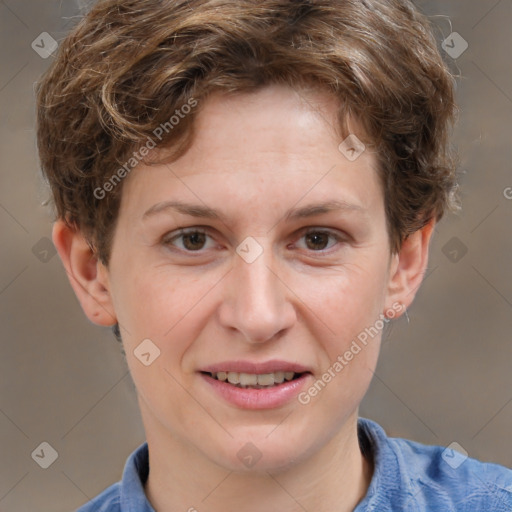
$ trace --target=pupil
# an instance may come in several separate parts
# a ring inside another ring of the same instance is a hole
[[[197,232],[196,233],[188,234],[183,235],[184,245],[188,250],[195,250],[199,249],[204,245],[205,241],[205,234]],[[191,241],[191,244],[187,243],[187,241]]]
[[[327,238],[328,238],[326,234],[319,233],[315,233],[313,234],[308,234],[307,237],[308,242],[311,241],[313,242],[313,245],[317,244],[316,249],[324,249],[327,245]],[[318,244],[322,246],[318,248]]]

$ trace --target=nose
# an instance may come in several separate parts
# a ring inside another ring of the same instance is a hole
[[[249,343],[257,344],[275,339],[293,325],[296,320],[296,312],[291,299],[294,295],[279,274],[279,270],[275,264],[270,248],[265,248],[262,254],[254,261],[249,263],[235,254],[233,268],[228,275],[229,282],[219,310],[220,321],[225,328],[234,329],[238,331],[243,335],[243,339]]]

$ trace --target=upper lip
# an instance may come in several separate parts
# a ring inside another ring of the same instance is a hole
[[[236,361],[227,361],[210,365],[199,370],[199,371],[212,373],[223,372],[230,372],[256,374],[263,374],[274,373],[278,371],[301,373],[312,372],[308,368],[297,363],[278,360],[272,360],[264,362],[255,362],[238,360]]]

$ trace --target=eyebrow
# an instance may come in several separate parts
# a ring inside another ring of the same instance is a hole
[[[143,220],[161,213],[172,210],[185,215],[200,218],[215,219],[226,223],[227,217],[219,211],[203,205],[186,203],[179,201],[165,201],[156,204],[149,208],[143,215]],[[284,217],[287,220],[294,220],[311,217],[335,211],[355,212],[368,213],[366,209],[360,205],[338,200],[333,200],[315,204],[313,204],[298,208],[292,208],[287,211]]]

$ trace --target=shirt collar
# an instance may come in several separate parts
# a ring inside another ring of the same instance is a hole
[[[389,510],[390,502],[398,510],[405,510],[407,505],[413,504],[415,495],[418,491],[413,487],[411,476],[407,470],[407,465],[401,458],[401,454],[391,446],[390,441],[382,427],[375,422],[364,418],[358,418],[358,434],[360,447],[363,454],[368,453],[373,462],[373,476],[365,496],[353,512],[367,512],[383,510]]]
[[[147,443],[144,443],[130,455],[126,462],[121,483],[121,512],[155,512],[147,499],[144,490],[144,486],[147,480],[149,472],[149,456]]]

